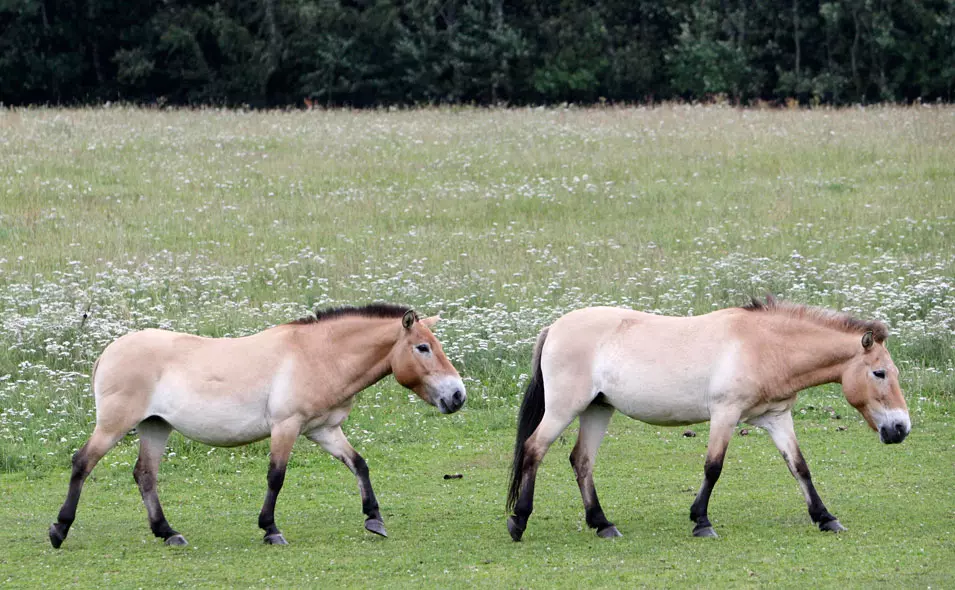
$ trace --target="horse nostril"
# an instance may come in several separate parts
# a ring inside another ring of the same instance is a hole
[[[456,390],[452,396],[452,401],[453,401],[455,405],[461,405],[463,402],[463,395],[461,391],[460,390]]]
[[[881,440],[885,443],[897,443],[901,442],[906,438],[908,431],[906,424],[903,422],[897,422],[893,424],[884,426],[879,429]]]

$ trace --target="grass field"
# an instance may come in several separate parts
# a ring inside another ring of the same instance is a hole
[[[952,587],[955,575],[955,107],[931,107],[792,111],[673,106],[656,108],[283,112],[0,109],[0,583],[14,586],[464,586],[524,587],[728,585]],[[574,442],[574,426],[554,446],[540,471],[536,509],[522,544],[511,543],[504,526],[504,497],[517,408],[529,370],[531,344],[542,327],[569,309],[611,303],[676,315],[706,313],[769,292],[797,302],[830,306],[888,322],[914,425],[902,446],[882,446],[833,386],[806,391],[797,406],[796,430],[823,500],[849,531],[838,536],[821,534],[810,524],[799,490],[765,432],[735,437],[709,510],[720,540],[693,539],[687,514],[702,477],[707,428],[696,437],[615,417],[597,462],[596,483],[606,512],[626,536],[605,542],[588,530],[567,456]],[[362,393],[344,432],[368,461],[391,538],[364,533],[357,487],[349,471],[306,441],[297,444],[276,514],[290,547],[264,547],[255,521],[265,492],[267,445],[215,450],[174,435],[160,474],[160,494],[170,521],[192,544],[179,551],[152,538],[131,472],[138,444],[131,435],[103,460],[88,481],[71,536],[57,552],[45,537],[65,494],[71,453],[89,436],[94,418],[87,374],[105,344],[129,330],[155,326],[214,336],[242,335],[304,315],[315,307],[377,300],[407,304],[444,318],[435,330],[468,385],[469,404],[454,416],[441,416],[388,379]]]

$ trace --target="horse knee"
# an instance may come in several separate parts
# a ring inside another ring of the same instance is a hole
[[[87,446],[85,445],[75,452],[72,457],[72,477],[75,478],[87,475],[89,462],[87,455]]]
[[[141,489],[146,492],[152,491],[155,487],[156,478],[155,475],[147,464],[140,459],[139,459],[134,467],[133,474],[134,480]]]
[[[522,465],[522,469],[525,473],[527,470],[535,468],[539,464],[543,457],[545,450],[540,449],[538,445],[529,442],[525,443],[524,456]]]
[[[269,468],[267,474],[267,484],[269,489],[277,491],[283,486],[286,473],[286,464],[278,464],[274,462],[270,462]]]
[[[575,473],[576,478],[579,480],[587,478],[592,472],[592,463],[586,458],[572,453],[570,459],[571,464]]]
[[[356,476],[363,478],[368,478],[370,475],[369,469],[367,463],[363,457],[356,452],[355,455],[352,459],[353,468]]]

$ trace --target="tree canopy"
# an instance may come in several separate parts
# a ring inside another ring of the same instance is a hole
[[[84,104],[115,100],[141,103],[273,106],[303,104],[367,106],[415,104],[541,104],[563,102],[698,100],[718,96],[744,103],[756,100],[838,104],[881,101],[952,100],[955,92],[955,0],[802,0],[749,2],[740,0],[217,0],[0,0],[0,104]]]

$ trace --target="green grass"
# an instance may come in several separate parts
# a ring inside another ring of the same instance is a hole
[[[953,584],[955,349],[955,110],[950,107],[784,111],[669,106],[658,108],[264,112],[110,109],[0,111],[0,584],[26,586],[463,586],[863,586],[947,587]],[[517,408],[529,372],[530,348],[540,328],[572,308],[609,303],[682,316],[737,304],[767,292],[887,321],[915,429],[902,446],[882,446],[832,385],[806,392],[797,406],[796,429],[821,496],[850,531],[826,536],[811,526],[797,485],[764,432],[734,438],[709,511],[721,539],[693,539],[687,511],[701,480],[707,428],[696,438],[616,417],[598,457],[596,479],[602,503],[625,537],[603,542],[587,530],[568,460],[575,426],[554,447],[541,468],[535,512],[522,544],[509,542],[503,504]],[[455,416],[442,417],[388,380],[362,393],[344,432],[368,460],[391,538],[364,533],[356,483],[348,470],[305,441],[297,446],[276,514],[291,546],[263,547],[256,521],[265,490],[267,444],[217,451],[174,435],[159,478],[168,519],[193,543],[183,551],[165,547],[151,536],[131,473],[137,442],[130,436],[98,466],[84,492],[76,524],[61,551],[51,549],[45,533],[66,493],[70,455],[91,433],[94,414],[87,374],[104,345],[126,331],[155,325],[214,337],[246,334],[302,315],[315,306],[378,301],[403,303],[444,318],[436,330],[469,388],[468,406]]]
[[[1,479],[6,504],[1,535],[0,577],[15,587],[38,585],[187,586],[419,586],[458,587],[469,584],[491,587],[616,586],[864,586],[947,587],[953,580],[951,553],[955,519],[951,474],[953,456],[950,420],[919,423],[902,446],[885,446],[855,418],[832,421],[819,411],[799,422],[798,429],[821,496],[849,530],[839,535],[821,533],[810,522],[800,493],[767,435],[755,430],[749,437],[735,436],[709,511],[721,539],[693,539],[687,512],[700,482],[706,435],[684,439],[682,430],[651,427],[617,416],[598,460],[597,485],[604,507],[625,536],[611,541],[598,539],[583,523],[582,506],[567,458],[572,444],[571,435],[555,444],[540,472],[535,512],[522,544],[511,542],[504,525],[503,497],[510,429],[484,427],[498,420],[484,411],[469,411],[449,419],[427,410],[418,419],[428,434],[414,441],[364,447],[391,538],[380,539],[364,531],[355,481],[346,469],[306,443],[297,448],[279,503],[278,522],[292,545],[281,548],[262,545],[256,522],[264,491],[265,458],[216,450],[217,461],[167,461],[163,467],[160,490],[170,521],[191,540],[187,549],[166,548],[149,533],[143,508],[130,474],[136,451],[132,441],[121,446],[88,482],[76,525],[61,550],[50,548],[45,532],[65,492],[67,472],[39,476],[7,475]],[[445,473],[461,473],[463,480],[443,480]]]

